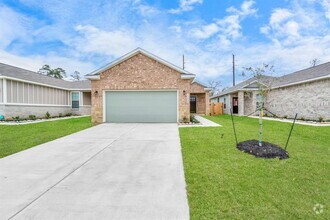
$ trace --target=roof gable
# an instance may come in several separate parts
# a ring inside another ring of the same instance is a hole
[[[138,48],[134,50],[111,62],[104,66],[86,75],[86,78],[89,79],[94,80],[92,79],[97,79],[101,72],[103,72],[123,62],[136,55],[140,53],[164,65],[168,67],[177,71],[182,74],[182,78],[184,78],[191,79],[195,77],[195,75],[171,63],[155,55],[154,55],[147,51],[142,49],[143,48]]]

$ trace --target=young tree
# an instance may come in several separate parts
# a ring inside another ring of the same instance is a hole
[[[250,67],[243,67],[244,71],[243,70],[243,75],[245,75],[245,71],[253,76],[256,80],[258,86],[257,101],[257,109],[259,116],[259,144],[260,148],[262,145],[263,125],[263,120],[262,122],[264,111],[264,105],[266,97],[271,88],[271,83],[268,77],[274,73],[274,68],[272,65],[266,64],[261,65],[263,66],[255,67],[256,68]]]
[[[208,84],[208,87],[212,89],[211,91],[211,95],[217,94],[216,93],[220,90],[221,82],[219,81],[209,80],[207,86]]]
[[[39,69],[38,73],[42,74],[56,78],[61,79],[64,77],[66,77],[66,73],[64,69],[61,68],[51,69],[49,65],[48,64],[44,64],[46,65],[43,65],[41,69]]]
[[[319,62],[319,61],[316,57],[314,60],[313,58],[310,62],[311,67],[315,67]]]
[[[73,80],[77,81],[81,80],[81,76],[80,72],[76,71],[75,70],[73,74],[71,74],[71,76],[73,79]]]

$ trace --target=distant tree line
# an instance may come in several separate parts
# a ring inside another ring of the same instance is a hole
[[[51,68],[50,65],[46,64],[39,69],[38,73],[41,74],[45,75],[59,79],[63,79],[63,78],[67,77],[66,72],[64,69],[59,67],[54,69]],[[70,75],[73,80],[78,81],[82,79],[80,72],[76,71],[75,71]]]

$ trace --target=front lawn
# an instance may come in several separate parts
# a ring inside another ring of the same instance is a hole
[[[88,128],[92,126],[91,119],[90,117],[82,117],[80,118],[66,119],[54,121],[22,125],[0,125],[0,158],[10,155],[15,153],[32,147],[79,131]]]
[[[198,128],[180,128],[181,141],[191,219],[198,219],[330,219],[330,127],[316,127],[296,124],[288,148],[290,158],[285,160],[256,158],[251,155],[242,152],[236,149],[230,117],[226,115],[211,117],[205,117],[222,125],[222,127]],[[291,124],[264,120],[264,140],[284,147],[290,128]],[[239,141],[258,138],[258,119],[243,117],[234,117]],[[324,206],[323,213],[317,214],[312,210],[317,203]]]

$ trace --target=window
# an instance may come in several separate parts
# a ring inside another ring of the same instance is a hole
[[[224,109],[226,109],[226,98],[224,98]]]
[[[72,92],[72,108],[79,108],[79,92]]]

